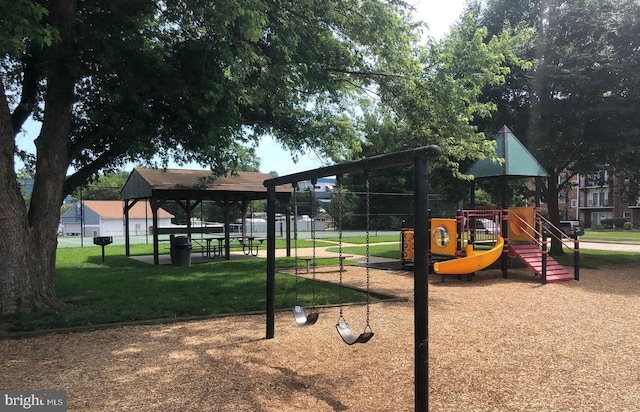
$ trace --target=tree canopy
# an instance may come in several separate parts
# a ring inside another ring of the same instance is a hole
[[[299,0],[293,1],[241,0],[206,1],[194,0],[50,0],[19,0],[11,4],[3,2],[0,43],[3,58],[0,64],[0,206],[4,219],[0,221],[0,229],[6,235],[0,242],[0,314],[58,306],[54,291],[54,266],[59,209],[63,198],[101,172],[109,173],[128,163],[164,166],[170,161],[200,163],[220,174],[234,171],[260,135],[271,133],[287,148],[300,152],[312,148],[337,161],[361,142],[349,114],[355,95],[390,74],[378,70],[388,62],[410,52],[418,35],[407,13],[407,4],[400,0]],[[35,143],[35,154],[20,152],[15,137],[30,116],[43,124]],[[34,189],[28,209],[21,195],[14,168],[16,155],[22,158],[34,176]]]
[[[561,173],[588,173],[596,171],[605,164],[638,177],[637,159],[640,146],[640,119],[636,109],[640,102],[640,80],[638,76],[640,27],[640,4],[637,0],[519,1],[490,0],[483,8],[479,5],[472,6],[479,16],[477,25],[495,33],[505,30],[534,33],[514,50],[521,58],[533,61],[532,70],[520,70],[514,66],[503,84],[485,88],[482,101],[495,103],[498,109],[492,118],[477,123],[484,128],[495,128],[507,123],[550,174],[550,179],[544,190],[552,220],[559,221],[558,191],[567,187],[571,179],[558,179]]]
[[[444,150],[441,159],[432,165],[432,186],[438,193],[447,194],[450,200],[460,201],[467,169],[476,159],[484,157],[495,157],[495,145],[475,123],[476,119],[490,116],[497,106],[492,102],[481,102],[480,97],[485,86],[501,84],[509,72],[508,61],[517,67],[526,67],[527,63],[510,52],[512,45],[516,40],[507,33],[488,37],[486,29],[477,27],[471,14],[462,16],[452,32],[440,41],[431,40],[425,45],[416,49],[416,60],[412,66],[405,65],[403,71],[405,75],[388,79],[381,83],[378,99],[365,112],[362,125],[365,139],[360,156],[368,156],[431,144],[438,144]],[[392,171],[378,171],[372,190],[411,192],[413,179],[411,169],[407,168],[404,172]],[[355,187],[357,179],[350,183],[350,187]]]

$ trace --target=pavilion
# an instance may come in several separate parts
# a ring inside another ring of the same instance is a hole
[[[129,212],[136,203],[142,200],[149,202],[152,212],[154,263],[159,265],[158,210],[166,201],[174,201],[183,208],[187,216],[187,225],[184,231],[190,238],[192,233],[203,230],[191,226],[191,218],[193,210],[204,201],[214,201],[223,209],[225,218],[224,226],[226,257],[229,258],[229,236],[230,232],[229,211],[236,206],[242,213],[242,230],[245,234],[245,218],[250,202],[254,200],[267,199],[267,189],[264,185],[264,181],[273,178],[269,174],[253,172],[238,172],[232,175],[216,176],[209,170],[158,169],[135,167],[121,191],[124,200],[125,234],[126,255],[130,257]],[[290,245],[290,217],[289,202],[293,191],[292,187],[281,186],[276,189],[276,197],[286,211],[286,223],[287,245]]]

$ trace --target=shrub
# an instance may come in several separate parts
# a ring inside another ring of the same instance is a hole
[[[616,229],[622,229],[627,221],[625,218],[619,217],[621,218],[614,218],[613,220],[613,224]]]
[[[601,224],[594,224],[596,225],[592,225],[590,229],[593,231],[602,231],[606,228]]]
[[[604,229],[612,229],[614,224],[614,219],[603,219],[600,221],[600,225],[602,225]]]
[[[631,230],[632,228],[632,223],[630,222],[625,222],[623,226],[623,229],[626,230]]]

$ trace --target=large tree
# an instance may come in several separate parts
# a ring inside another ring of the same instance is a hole
[[[391,56],[409,51],[415,36],[402,0],[223,0],[214,2],[197,0],[18,0],[0,3],[0,47],[3,57],[0,66],[0,224],[0,314],[56,308],[60,305],[54,291],[56,240],[60,206],[64,197],[99,173],[112,171],[129,162],[164,166],[171,160],[179,162],[196,161],[220,174],[233,171],[241,161],[237,148],[251,146],[261,134],[272,133],[286,148],[301,151],[311,147],[337,159],[359,142],[346,110],[352,94],[384,75],[375,70]],[[30,115],[43,124],[32,154],[19,150],[15,138]],[[34,188],[28,208],[22,197],[14,169],[17,154],[34,172]]]
[[[551,175],[543,189],[552,222],[559,223],[558,193],[570,185],[572,175],[592,172],[606,164],[638,175],[637,161],[640,144],[640,117],[637,109],[640,105],[640,78],[637,73],[640,62],[640,3],[636,0],[555,0],[551,1],[529,0],[510,1],[489,0],[484,7],[474,6],[479,16],[478,25],[488,27],[490,32],[496,33],[505,29],[532,32],[530,41],[522,42],[517,49],[521,57],[534,61],[532,70],[520,70],[513,68],[505,83],[485,90],[484,99],[497,105],[498,109],[490,121],[480,123],[482,128],[497,129],[506,123],[526,145]],[[553,253],[561,253],[561,244],[554,242]],[[565,172],[570,172],[567,179],[558,179]]]
[[[444,39],[437,41],[432,39],[416,50],[417,58],[414,64],[409,67],[404,61],[393,61],[398,65],[404,65],[403,75],[386,79],[381,83],[376,101],[364,112],[363,121],[365,143],[358,155],[362,157],[431,144],[438,144],[443,150],[442,158],[432,164],[432,187],[435,192],[448,195],[449,200],[457,201],[465,197],[468,190],[464,174],[469,166],[478,158],[495,156],[495,143],[473,124],[476,119],[488,116],[495,110],[495,103],[479,101],[484,86],[501,84],[510,70],[505,63],[510,62],[518,67],[528,65],[509,52],[515,40],[506,33],[488,38],[486,29],[476,27],[475,21],[471,15],[463,15],[454,29]],[[373,191],[412,192],[413,184],[412,167],[403,170],[377,171],[372,186]],[[350,187],[356,188],[357,178],[350,182]]]

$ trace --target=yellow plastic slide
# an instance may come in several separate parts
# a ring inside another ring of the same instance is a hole
[[[469,274],[487,267],[499,259],[503,251],[504,241],[503,237],[498,237],[497,241],[493,248],[489,250],[474,250],[472,245],[467,245],[466,251],[467,253],[466,257],[454,259],[446,261],[434,263],[434,271],[438,274],[449,274],[456,275]]]

